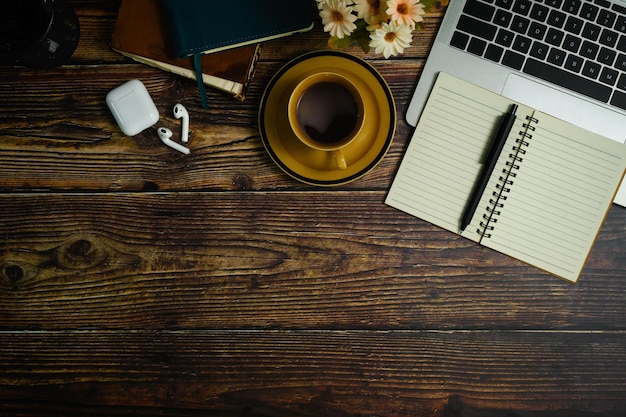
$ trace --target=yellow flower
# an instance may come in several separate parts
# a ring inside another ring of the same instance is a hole
[[[384,58],[389,58],[389,56],[395,56],[403,52],[405,48],[411,44],[412,40],[412,28],[408,25],[399,25],[393,21],[389,23],[383,22],[381,26],[374,31],[370,36],[371,40],[369,46],[375,49],[375,53],[383,53]]]
[[[349,36],[356,28],[354,22],[358,17],[352,13],[353,7],[347,5],[345,0],[327,0],[322,4],[322,9],[320,13],[324,27],[324,31],[330,33],[330,35],[341,39],[345,36]]]
[[[421,22],[425,13],[424,6],[420,4],[420,0],[388,0],[386,13],[387,13],[392,21],[402,25],[407,25],[414,29],[416,23]]]
[[[354,10],[357,12],[358,18],[362,18],[364,21],[370,25],[375,25],[383,21],[387,20],[387,16],[385,12],[381,6],[381,0],[354,0]]]

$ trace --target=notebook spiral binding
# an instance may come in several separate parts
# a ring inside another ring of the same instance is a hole
[[[523,130],[519,132],[520,137],[516,139],[515,144],[508,156],[510,158],[506,163],[501,175],[499,177],[499,181],[496,185],[496,190],[492,192],[492,197],[489,201],[489,206],[486,207],[486,211],[480,224],[481,229],[477,229],[477,233],[484,238],[490,238],[497,222],[508,197],[506,194],[510,192],[518,171],[521,167],[524,157],[527,153],[527,149],[533,136],[532,132],[537,128],[533,125],[539,122],[537,118],[530,116],[526,116],[526,122],[522,124]]]

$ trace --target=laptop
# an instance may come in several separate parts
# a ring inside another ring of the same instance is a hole
[[[626,144],[626,0],[451,0],[407,111],[406,118],[410,125],[416,125],[438,73],[445,72],[619,142]],[[626,207],[626,181],[623,181],[614,202]]]

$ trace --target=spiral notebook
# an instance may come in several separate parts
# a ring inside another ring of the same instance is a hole
[[[492,92],[444,73],[440,72],[386,199],[386,204],[572,282],[577,281],[626,170],[626,145],[610,140]],[[518,104],[517,117],[480,201],[479,207],[467,228],[461,232],[461,219],[470,198],[499,119],[512,104]]]

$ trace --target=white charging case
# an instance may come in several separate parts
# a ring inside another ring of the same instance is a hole
[[[131,80],[110,91],[106,97],[106,101],[109,108],[123,133],[129,136],[133,136],[154,125],[159,119],[159,113],[149,93],[143,83],[138,80]]]

